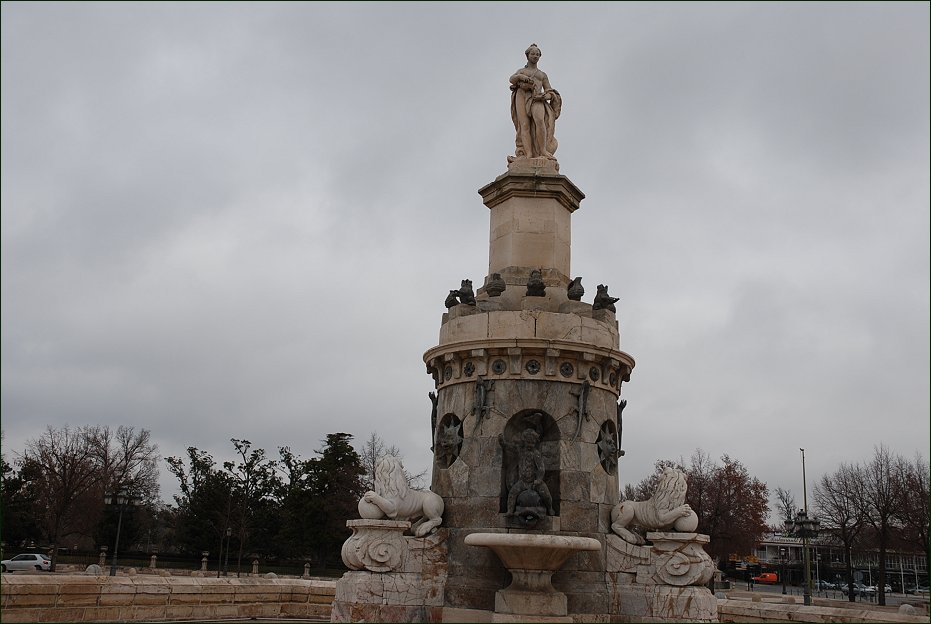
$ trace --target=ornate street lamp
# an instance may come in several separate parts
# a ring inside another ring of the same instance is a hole
[[[787,592],[786,587],[786,571],[787,549],[784,547],[780,547],[780,554],[782,565],[782,593],[784,596]]]
[[[231,529],[228,525],[226,528],[226,536],[227,548],[225,556],[225,560],[223,574],[224,576],[228,576],[229,560],[229,556],[231,533]]]
[[[118,524],[114,549],[111,561],[110,576],[116,576],[118,552],[119,541],[121,532],[122,516],[124,511],[128,505],[134,505],[138,504],[136,498],[129,492],[125,489],[121,488],[114,494],[107,494],[103,497],[105,505],[116,504],[119,509]]]
[[[811,566],[809,548],[809,540],[817,535],[820,523],[817,519],[809,518],[807,513],[804,509],[800,509],[797,514],[793,522],[794,528],[793,534],[802,538],[803,544],[804,586],[804,605],[811,605]]]

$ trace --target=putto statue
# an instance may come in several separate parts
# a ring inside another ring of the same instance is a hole
[[[556,119],[560,116],[562,102],[561,97],[557,91],[551,87],[547,74],[538,68],[537,63],[543,54],[535,43],[526,49],[527,64],[512,75],[510,81],[512,94],[511,99],[511,113],[516,132],[516,147],[515,156],[507,158],[509,162],[523,158],[544,158],[555,161],[554,154],[558,144],[554,136]]]
[[[445,507],[443,499],[435,493],[428,490],[414,490],[410,488],[404,475],[403,465],[398,458],[388,455],[378,461],[375,468],[375,490],[366,492],[358,504],[360,518],[374,520],[386,519],[412,522],[411,531],[418,537],[426,536],[442,523],[441,517]]]
[[[687,485],[686,478],[683,472],[674,468],[665,468],[654,496],[645,501],[624,501],[615,506],[611,513],[611,530],[628,543],[640,545],[646,543],[643,537],[629,530],[629,526],[637,526],[654,531],[665,531],[671,529],[677,532],[694,532],[698,525],[698,517],[689,505],[685,504]]]

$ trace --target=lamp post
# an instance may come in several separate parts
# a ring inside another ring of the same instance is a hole
[[[231,534],[231,528],[227,525],[226,532],[227,548],[225,557],[224,570],[223,575],[228,576],[229,559],[229,555]]]
[[[799,511],[794,522],[795,533],[802,538],[803,544],[804,585],[804,603],[807,607],[811,605],[811,577],[809,543],[809,539],[817,535],[819,523],[816,519],[808,518],[807,489],[804,448],[800,448],[802,461],[803,477],[803,496],[804,508]]]
[[[787,549],[784,547],[780,547],[780,555],[782,566],[782,593],[784,596],[787,592],[786,585],[786,571]]]
[[[816,584],[820,592],[822,589],[820,579],[820,568],[821,554],[817,552],[816,548],[816,566],[815,570],[816,574]]]
[[[104,497],[104,503],[108,505],[112,504],[116,504],[119,510],[117,531],[113,555],[111,561],[110,576],[116,576],[118,551],[123,513],[128,504],[135,504],[134,497],[127,491],[121,488],[114,494],[106,494]]]

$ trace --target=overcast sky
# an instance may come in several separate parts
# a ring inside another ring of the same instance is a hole
[[[560,168],[587,196],[573,218],[572,276],[583,276],[589,303],[598,283],[607,283],[618,304],[622,348],[638,362],[622,394],[627,398],[620,483],[635,483],[651,473],[654,460],[688,458],[698,447],[717,459],[727,452],[773,489],[803,490],[799,447],[806,447],[808,486],[843,462],[866,461],[880,442],[907,458],[929,450],[929,3],[570,4],[36,3],[2,2],[2,427],[8,459],[48,425],[129,425],[150,429],[162,456],[181,455],[191,445],[231,459],[230,437],[246,438],[275,456],[281,444],[309,458],[328,433],[346,431],[360,442],[373,431],[401,450],[412,472],[430,468],[430,379],[421,356],[437,343],[445,295],[466,277],[481,285],[488,268],[488,212],[476,190],[503,173],[514,143],[507,78],[525,63],[524,50],[533,41],[543,49],[540,65],[564,100],[556,131]],[[163,462],[162,495],[169,502],[176,488]]]

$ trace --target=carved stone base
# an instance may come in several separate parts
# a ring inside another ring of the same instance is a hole
[[[711,580],[715,569],[713,562],[704,550],[702,546],[710,541],[708,536],[695,533],[649,532],[646,537],[654,544],[651,546],[638,546],[630,544],[615,535],[607,535],[607,550],[606,571],[633,574],[637,577],[635,583],[647,585],[653,584],[677,586],[704,586]]]
[[[718,622],[717,600],[707,587],[676,587],[664,585],[647,585],[625,582],[624,574],[608,574],[612,618],[616,618],[621,621],[638,622],[666,622],[671,621]]]
[[[337,583],[331,615],[331,622],[440,622],[442,618],[448,564],[447,529],[439,529],[429,536],[421,538],[402,535],[411,523],[382,520],[354,520],[346,523],[353,531],[353,535],[344,543],[342,552],[344,562],[355,571],[346,572]]]
[[[674,620],[712,622],[717,621],[717,601],[706,585],[714,575],[714,564],[702,547],[709,541],[708,536],[695,533],[648,532],[646,538],[652,542],[652,546],[632,545],[615,535],[607,535],[606,578],[611,596],[611,613],[627,621],[646,622]]]
[[[400,570],[408,551],[403,534],[412,524],[406,521],[376,520],[363,520],[347,520],[347,527],[351,528],[353,533],[342,546],[341,555],[344,563],[352,570],[368,570],[374,572],[384,572]]]
[[[709,536],[693,533],[648,532],[647,537],[653,544],[654,563],[655,570],[652,576],[653,582],[676,586],[707,585],[714,575],[715,567],[713,562],[702,546],[709,542]],[[638,582],[640,582],[640,574],[638,569]]]

